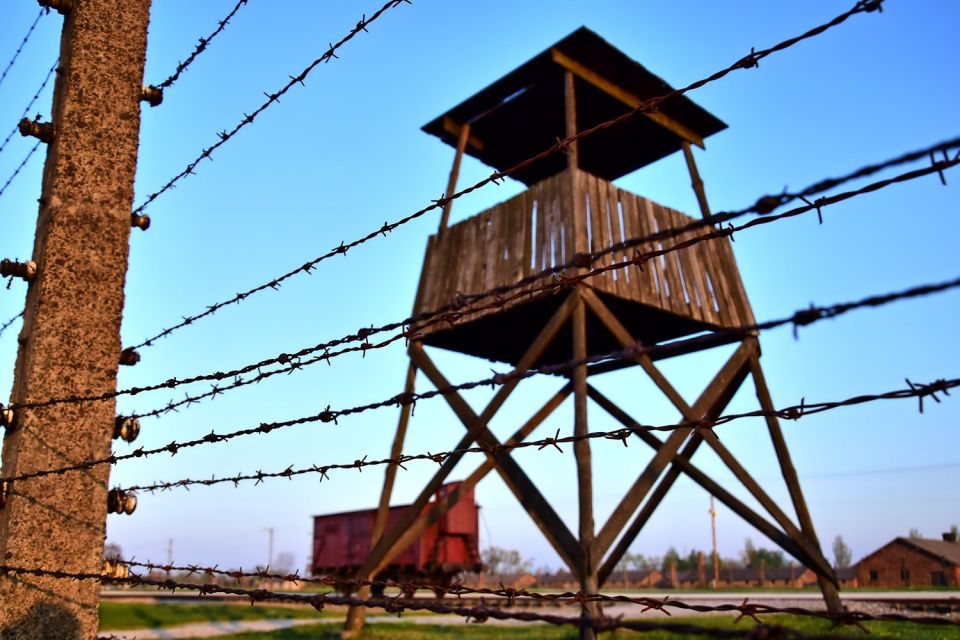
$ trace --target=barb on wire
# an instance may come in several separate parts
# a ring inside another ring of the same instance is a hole
[[[421,313],[400,322],[389,323],[376,328],[364,328],[340,338],[262,360],[236,369],[197,375],[178,380],[174,378],[150,385],[119,390],[93,396],[75,395],[16,405],[23,408],[102,400],[125,395],[134,395],[162,389],[169,389],[202,381],[216,381],[208,392],[191,395],[150,411],[136,414],[138,418],[157,416],[234,389],[256,383],[281,373],[288,373],[348,353],[383,348],[401,339],[413,339],[422,330],[435,324],[454,323],[479,312],[500,308],[516,300],[547,295],[611,270],[623,269],[704,241],[725,237],[733,231],[792,217],[897,183],[938,172],[960,163],[960,157],[935,163],[929,167],[895,176],[886,180],[869,184],[859,189],[839,194],[774,215],[769,215],[745,225],[718,230],[713,228],[708,233],[691,237],[683,242],[636,254],[630,259],[613,262],[576,275],[564,275],[563,271],[573,266],[590,265],[616,249],[639,246],[652,237],[633,238],[585,256],[571,258],[567,263],[541,271],[511,284],[472,294],[459,294],[454,301],[436,310]],[[370,343],[370,336],[402,328],[399,333],[379,342]],[[753,206],[743,210],[717,215],[727,221],[754,211]],[[653,234],[659,238],[674,235],[670,228]],[[331,347],[354,342],[358,345],[330,351]],[[261,370],[271,365],[281,365],[275,369]],[[678,228],[687,229],[698,221]],[[539,286],[531,286],[542,280],[547,281]],[[255,371],[257,375],[242,377]],[[485,305],[477,303],[489,299]]]
[[[49,10],[41,8],[39,12],[22,40],[18,46],[11,59],[8,63],[0,76],[0,85],[2,85],[10,70],[12,68],[43,15]]]
[[[9,327],[17,320],[23,316],[23,312],[22,311],[5,322],[0,327],[0,336],[2,336]]]
[[[98,466],[165,453],[176,455],[180,450],[202,445],[224,442],[240,437],[256,434],[266,434],[276,430],[303,424],[335,421],[338,417],[377,407],[414,403],[418,400],[468,388],[505,383],[513,374],[517,377],[533,375],[533,369],[509,374],[498,374],[488,379],[419,394],[401,394],[382,402],[346,410],[333,411],[328,408],[317,414],[284,421],[264,422],[257,426],[224,433],[212,432],[195,440],[170,443],[154,449],[139,448],[131,453],[109,456],[54,469],[40,470],[0,479],[9,486],[18,481],[90,469]],[[812,403],[805,402],[771,412],[755,411],[722,416],[711,422],[709,428],[744,418],[770,416],[793,420],[834,409],[882,400],[917,397],[920,403],[919,410],[923,412],[923,397],[930,397],[939,403],[938,392],[949,396],[949,390],[960,385],[960,378],[917,385],[907,380],[908,388],[870,395],[861,395],[839,401]],[[151,490],[191,484],[215,484],[255,479],[259,482],[269,477],[288,477],[318,472],[323,480],[334,469],[349,470],[371,466],[392,465],[402,466],[407,462],[418,460],[441,462],[451,455],[472,452],[487,452],[486,448],[468,448],[463,450],[402,456],[378,460],[356,460],[350,463],[316,466],[295,471],[291,468],[271,474],[260,471],[244,476],[198,481],[188,480],[147,487],[128,487],[127,490]],[[594,432],[584,437],[562,438],[558,436],[537,441],[503,445],[503,450],[528,447],[555,447],[559,449],[559,444],[594,438],[624,441],[634,430],[653,431],[670,431],[683,428],[705,428],[699,421],[676,424],[648,426],[604,432]],[[777,323],[802,322],[808,324],[838,315],[841,308],[852,309],[854,302],[821,309],[823,313],[810,313],[809,309],[797,312]],[[630,359],[642,354],[654,355],[665,347],[638,347],[588,359]],[[896,295],[911,297],[923,291],[932,292],[932,287],[920,287],[900,293],[866,298],[860,304],[864,306],[877,306],[892,301]],[[563,364],[543,367],[537,371],[567,369],[583,364],[586,360],[574,360]],[[954,286],[960,286],[959,278]]]
[[[0,188],[0,195],[1,197],[12,182],[26,165],[35,153],[42,142],[41,140],[37,140],[37,141],[17,167],[12,174]]]
[[[642,102],[634,109],[621,116],[557,141],[554,145],[506,170],[498,171],[472,185],[446,197],[436,200],[421,209],[391,223],[386,222],[379,228],[349,243],[344,243],[290,271],[271,280],[232,297],[207,306],[204,311],[190,316],[142,342],[139,347],[151,346],[155,341],[214,313],[224,307],[239,303],[251,296],[269,289],[276,289],[284,281],[297,275],[310,272],[319,264],[337,255],[346,255],[349,249],[359,246],[423,216],[431,211],[442,208],[445,204],[482,188],[491,183],[499,184],[500,180],[517,172],[531,164],[567,148],[575,141],[632,118],[642,113],[655,111],[662,102],[686,93],[722,78],[734,70],[746,68],[740,60],[706,78],[661,96]],[[758,60],[823,32],[838,25],[857,13],[872,11],[880,5],[874,1],[860,0],[852,9],[821,25],[801,35],[782,42],[772,47],[752,54]],[[143,208],[185,176],[214,148],[222,144],[223,140],[209,150],[205,150],[198,159],[170,181],[159,191],[151,195],[137,211]]]
[[[48,71],[43,81],[23,111],[17,122],[0,145],[0,152],[2,152],[16,132],[19,130],[19,122],[28,116],[28,114],[48,83],[53,73],[59,65],[59,56]]]
[[[405,611],[424,611],[461,616],[478,623],[492,619],[525,621],[577,627],[589,626],[599,631],[613,631],[620,628],[642,632],[661,631],[673,634],[709,636],[717,638],[739,638],[797,640],[853,640],[852,636],[829,634],[812,636],[784,627],[760,623],[752,628],[720,628],[657,620],[629,620],[599,616],[595,618],[564,616],[483,606],[471,607],[419,600],[407,600],[392,597],[363,599],[326,593],[306,594],[223,586],[216,584],[179,582],[171,579],[159,580],[139,576],[117,577],[98,573],[78,572],[0,565],[0,575],[34,576],[65,580],[93,580],[103,584],[120,584],[134,586],[153,586],[160,590],[179,590],[195,591],[200,596],[218,593],[242,596],[250,599],[251,603],[271,601],[306,604],[320,611],[327,605],[341,605],[383,609],[391,613],[400,614]],[[756,606],[743,603],[742,613],[756,613]],[[851,617],[850,624],[857,624]],[[848,622],[840,619],[839,624]]]
[[[337,58],[336,51],[371,24],[387,11],[411,0],[389,0],[369,18],[364,17],[340,40],[332,45],[318,58],[313,61],[299,75],[290,77],[290,81],[275,93],[267,94],[267,100],[249,114],[245,113],[243,119],[230,130],[218,133],[219,140],[205,149],[179,173],[174,176],[159,189],[151,194],[138,206],[134,209],[133,214],[140,214],[158,197],[175,186],[180,180],[194,173],[194,169],[205,159],[209,159],[214,151],[223,145],[245,127],[253,122],[258,115],[275,103],[292,88],[298,84],[302,85],[309,74],[321,63],[327,63],[331,60]]]
[[[937,393],[948,395],[950,390],[960,385],[960,378],[923,384],[908,382],[909,388],[878,394],[857,396],[836,402],[804,403],[773,411],[760,410],[724,415],[705,424],[698,420],[658,426],[641,426],[605,431],[596,431],[581,435],[561,436],[557,435],[533,441],[509,442],[492,447],[487,444],[470,446],[439,453],[408,454],[375,460],[359,459],[352,462],[295,468],[291,466],[279,471],[267,472],[261,470],[233,476],[202,479],[184,479],[123,487],[124,492],[155,492],[195,486],[211,486],[228,483],[238,486],[242,482],[261,483],[268,479],[288,478],[319,473],[321,483],[333,471],[361,470],[373,466],[397,466],[403,468],[405,464],[416,461],[441,463],[451,456],[480,453],[498,455],[516,449],[534,448],[540,451],[552,446],[562,453],[560,445],[592,440],[608,440],[621,442],[626,446],[627,438],[637,432],[674,431],[680,429],[713,429],[718,426],[746,418],[771,416],[792,420],[844,407],[882,400],[916,398],[922,403],[924,397],[931,397],[940,403]],[[217,442],[217,435],[212,433],[199,443]],[[155,453],[170,452],[171,445],[154,450]],[[13,479],[7,479],[9,487]]]
[[[212,40],[223,31],[240,8],[247,4],[248,0],[239,0],[233,8],[224,19],[220,20],[217,27],[211,34],[206,37],[201,37],[196,47],[186,59],[178,64],[173,74],[172,74],[155,87],[162,90],[172,86],[195,60],[200,54],[204,52]]]
[[[118,559],[116,563],[132,568],[141,568],[150,571],[177,572],[186,578],[198,577],[213,578],[220,576],[239,582],[244,578],[282,581],[335,587],[342,591],[344,587],[355,593],[359,588],[373,586],[398,589],[409,595],[423,590],[431,594],[441,593],[458,596],[489,596],[510,601],[525,599],[567,605],[577,605],[587,602],[634,604],[658,610],[673,609],[703,613],[739,612],[746,615],[786,614],[824,619],[839,624],[854,624],[866,622],[898,622],[929,625],[960,626],[960,620],[942,616],[914,616],[899,614],[873,614],[859,611],[833,612],[795,607],[779,607],[758,603],[724,603],[716,605],[695,605],[667,597],[663,599],[647,596],[588,594],[582,592],[542,593],[521,588],[509,588],[502,585],[498,588],[472,587],[458,583],[452,585],[417,581],[399,582],[388,580],[358,580],[332,574],[310,577],[300,576],[298,572],[287,574],[272,573],[267,569],[258,571],[228,570],[191,564],[187,565],[162,564]]]

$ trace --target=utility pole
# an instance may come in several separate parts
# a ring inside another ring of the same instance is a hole
[[[4,410],[3,477],[109,456],[115,424],[114,400],[23,408],[16,406],[75,395],[95,395],[114,391],[121,350],[119,330],[122,316],[140,121],[140,107],[150,0],[40,0],[64,14],[59,66],[54,92],[51,123],[25,123],[20,131],[42,138],[48,145],[27,296],[11,397],[12,414]],[[35,569],[98,573],[102,572],[110,467],[105,465],[84,471],[4,483],[0,490],[0,564]],[[8,574],[0,577],[0,636],[5,640],[36,638],[92,640],[97,633],[100,583]]]
[[[273,555],[274,537],[274,527],[270,527],[265,529],[268,533],[268,558],[267,567],[269,568],[272,564]]]
[[[167,554],[167,564],[172,566],[173,562],[173,547],[174,541],[173,537],[168,539]]]
[[[719,560],[717,540],[716,519],[717,512],[715,506],[714,496],[710,495],[710,507],[709,512],[711,519],[713,570],[712,588],[717,590],[719,581]]]

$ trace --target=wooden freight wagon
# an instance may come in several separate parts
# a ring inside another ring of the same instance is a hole
[[[403,582],[420,582],[448,586],[456,575],[465,572],[477,572],[481,568],[478,534],[478,508],[474,500],[474,493],[471,489],[464,492],[455,506],[448,511],[405,548],[376,576],[376,580]],[[369,554],[376,509],[363,510],[315,516],[311,570],[314,575],[331,575],[352,579]],[[387,526],[391,527],[399,520],[409,505],[390,507]],[[444,484],[434,499],[439,500],[456,489],[460,482]],[[372,589],[375,595],[382,595],[382,587]]]

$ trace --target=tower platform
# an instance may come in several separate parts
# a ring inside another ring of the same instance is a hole
[[[476,293],[517,283],[530,275],[569,262],[576,253],[597,252],[623,241],[694,222],[691,217],[620,188],[585,171],[573,167],[538,182],[523,193],[449,227],[429,239],[414,314],[435,310],[451,303],[460,294]],[[700,243],[646,262],[642,271],[636,266],[611,270],[584,280],[638,340],[652,344],[710,330],[753,323],[753,315],[727,238]],[[516,364],[531,342],[564,301],[563,291],[506,302],[504,309],[494,308],[472,313],[453,324],[443,323],[422,327],[422,343],[492,360]],[[621,347],[599,323],[587,321],[588,352],[601,354]],[[594,267],[630,260],[636,251],[646,252],[681,242],[693,233],[609,254],[594,263]],[[543,354],[539,365],[572,359],[571,340],[560,338]],[[545,278],[532,286],[549,284]],[[571,268],[566,275],[584,271]]]

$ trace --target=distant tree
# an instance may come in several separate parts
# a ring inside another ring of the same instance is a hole
[[[786,565],[786,559],[782,551],[777,551],[758,547],[755,559],[755,564],[752,566],[759,566],[762,561],[767,568],[779,568]]]
[[[675,564],[677,569],[680,570],[681,559],[675,547],[670,546],[661,561],[661,570],[665,572],[670,571],[671,564]]]
[[[531,560],[523,558],[518,550],[510,550],[501,548],[494,546],[489,546],[481,552],[481,560],[486,567],[488,572],[493,574],[514,573],[520,573],[529,572],[533,564]]]
[[[617,564],[615,568],[615,572],[620,575],[625,583],[627,580],[627,573],[632,570],[637,571],[644,569],[648,566],[648,562],[645,556],[641,553],[634,553],[626,552]]]
[[[114,542],[108,541],[104,547],[104,559],[110,560],[123,559],[123,554],[120,545]]]
[[[953,524],[950,529],[950,533],[954,541],[960,541],[960,528],[957,524]]]
[[[909,530],[908,537],[911,539],[923,539],[923,534],[916,528],[912,528]]]
[[[626,552],[616,566],[616,571],[625,572],[631,570],[637,571],[645,568],[648,566],[648,562],[645,556],[641,553],[634,553]]]
[[[273,566],[271,568],[271,573],[282,575],[292,574],[296,565],[296,556],[291,552],[285,551],[280,553],[275,557]]]
[[[761,562],[768,568],[777,568],[785,566],[786,560],[782,551],[776,551],[768,549],[755,547],[750,538],[746,538],[744,550],[742,553],[742,559],[746,567],[759,567]]]
[[[832,548],[835,560],[834,564],[835,568],[846,568],[850,566],[852,562],[852,552],[849,546],[844,541],[841,535],[837,535],[833,542]]]

